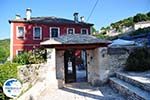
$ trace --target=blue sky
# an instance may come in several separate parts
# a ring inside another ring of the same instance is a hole
[[[32,10],[32,16],[53,16],[66,18],[71,19],[73,19],[73,13],[75,12],[79,12],[79,16],[85,16],[85,20],[87,19],[96,1],[97,0],[0,0],[0,12],[1,10],[0,19],[0,39],[9,38],[10,36],[10,26],[8,22],[9,19],[11,19],[15,18],[16,13],[18,13],[22,16],[20,17],[25,17],[25,9],[27,8],[31,8]],[[108,26],[110,23],[115,22],[128,17],[131,16],[132,16],[138,13],[146,13],[150,11],[150,0],[99,0],[99,1],[91,17],[88,22],[94,23],[97,30],[104,26]]]

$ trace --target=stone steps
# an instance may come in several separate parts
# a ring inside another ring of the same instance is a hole
[[[150,92],[150,78],[143,77],[141,76],[131,75],[119,72],[117,72],[116,75],[117,78],[122,80],[133,85],[138,87],[142,89]]]
[[[125,96],[127,99],[128,100],[150,100],[150,93],[140,88],[130,84],[131,83],[128,83],[122,80],[115,77],[111,78],[109,78],[109,82],[111,87],[121,94]]]

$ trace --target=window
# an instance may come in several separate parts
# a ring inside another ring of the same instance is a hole
[[[17,38],[22,39],[24,39],[25,34],[25,30],[24,27],[17,27]]]
[[[16,55],[20,55],[23,54],[23,50],[17,50],[16,53]]]
[[[41,27],[34,27],[33,32],[33,39],[36,40],[41,40],[42,38],[42,31]]]
[[[67,34],[74,34],[75,32],[74,28],[67,28]]]
[[[88,29],[84,28],[81,29],[81,34],[88,34]]]
[[[53,28],[50,28],[50,34],[52,35],[49,35],[53,38],[54,37],[58,37],[59,35],[59,28],[55,27],[51,27]]]

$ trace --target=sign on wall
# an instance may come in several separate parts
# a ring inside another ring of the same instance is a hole
[[[13,79],[9,79],[6,81],[5,82],[3,86],[3,91],[5,95],[11,98],[16,98],[18,95],[19,97],[19,95],[21,92],[21,88],[22,86],[19,80],[12,78]]]

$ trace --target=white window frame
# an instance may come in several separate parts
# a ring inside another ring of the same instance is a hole
[[[67,34],[69,34],[69,30],[68,32],[69,29],[73,29],[73,34],[75,34],[75,28],[67,28]]]
[[[33,27],[33,40],[42,40],[42,27],[38,26],[34,26],[36,27]],[[40,39],[35,38],[35,28],[40,28]]]
[[[82,35],[82,30],[86,30],[86,35],[90,34],[89,33],[87,28],[81,28],[81,31],[80,31]],[[84,35],[84,34],[83,33],[83,35]]]
[[[21,49],[17,49],[19,50],[16,50],[16,54],[18,57],[18,52],[21,51],[23,52],[25,50]]]
[[[16,26],[16,39],[23,40],[25,39],[25,32],[26,34],[25,26]],[[24,31],[24,33],[23,38],[19,38],[18,36],[19,32],[18,28],[19,30],[19,27],[23,27]]]
[[[60,28],[58,27],[52,27],[48,28],[51,30],[49,30],[50,34],[50,38],[55,38],[53,37],[52,37],[52,33],[51,32],[53,31],[50,31],[54,28],[57,28],[58,30],[58,38],[60,35]]]

